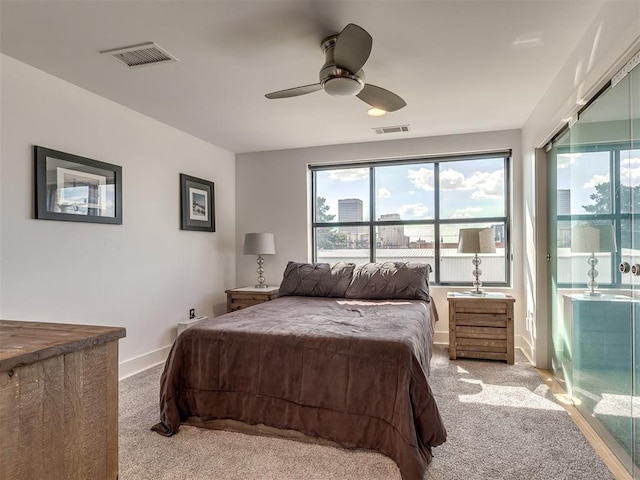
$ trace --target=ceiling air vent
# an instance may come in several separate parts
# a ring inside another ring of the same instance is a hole
[[[144,66],[153,65],[178,61],[177,59],[154,43],[151,42],[143,44],[103,51],[99,53],[109,56],[120,63],[125,65],[130,68],[136,68]]]
[[[409,130],[409,125],[401,125],[399,126],[380,127],[372,129],[378,134],[382,134],[397,133],[408,132]]]

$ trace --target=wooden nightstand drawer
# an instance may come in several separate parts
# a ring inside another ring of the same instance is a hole
[[[262,295],[244,295],[235,293],[237,294],[232,295],[231,302],[231,311],[234,311],[243,308],[262,303],[271,299]]]
[[[507,332],[506,328],[485,327],[475,326],[471,327],[467,326],[456,326],[456,337],[459,338],[485,339],[492,340],[507,340]]]
[[[454,303],[455,313],[477,313],[485,315],[492,314],[506,314],[508,308],[504,301],[500,302],[497,302],[493,300],[481,300],[477,298],[473,298],[469,301],[457,302]]]
[[[449,309],[449,347],[450,359],[467,358],[502,360],[510,364],[514,364],[513,304],[516,300],[509,295],[497,294],[484,297],[448,293]]]
[[[242,288],[231,289],[226,291],[227,297],[227,313],[245,308],[265,302],[278,297],[279,287],[260,288],[252,287],[240,287]]]
[[[478,326],[506,328],[507,322],[507,316],[502,314],[492,315],[488,315],[476,313],[456,313],[456,325]]]
[[[504,361],[506,353],[489,352],[485,351],[481,351],[473,350],[475,351],[457,350],[457,357],[463,358],[476,359],[495,360],[499,360]]]
[[[496,352],[501,353],[506,353],[507,349],[507,342],[506,338],[503,340],[486,340],[474,338],[457,338],[458,356],[461,351]]]

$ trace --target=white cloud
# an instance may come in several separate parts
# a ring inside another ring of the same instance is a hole
[[[492,172],[474,172],[471,176],[467,177],[461,172],[450,168],[441,171],[439,176],[440,188],[443,190],[461,190],[472,191],[469,196],[473,199],[500,198],[504,197],[504,170],[500,169]],[[408,170],[408,177],[414,186],[426,190],[433,190],[434,186],[434,176],[432,170],[421,167],[419,170]]]
[[[604,175],[595,175],[590,179],[583,185],[583,188],[588,189],[592,189],[596,187],[594,186],[604,183],[608,183],[610,182],[610,178],[608,173]]]
[[[447,190],[473,190],[470,196],[473,199],[498,198],[502,198],[504,194],[504,170],[498,170],[491,172],[475,172],[469,177],[465,177],[463,173],[452,169],[448,169],[441,172],[440,177],[440,184],[442,189]]]
[[[398,212],[403,219],[410,218],[427,218],[427,214],[429,211],[429,207],[421,203],[416,203],[414,204],[410,204],[399,207]]]
[[[383,187],[382,187],[378,189],[377,194],[377,198],[387,198],[391,197],[391,192],[387,189]]]
[[[471,196],[472,199],[491,198],[502,198],[504,195],[504,173],[501,169],[490,173],[484,172],[475,172],[466,182],[469,187],[475,189]]]
[[[433,170],[422,167],[417,170],[408,169],[408,177],[412,184],[417,188],[429,191],[434,189],[434,177]]]
[[[558,154],[556,162],[557,164],[557,169],[567,168],[568,167],[575,164],[576,160],[577,159],[582,156],[582,153],[567,153],[563,154]]]
[[[466,208],[458,209],[452,214],[451,218],[464,218],[477,217],[477,213],[481,211],[481,207],[468,207]]]
[[[360,180],[368,178],[369,173],[369,169],[365,168],[359,168],[355,169],[339,169],[330,171],[330,178],[334,180],[342,181],[346,182]]]
[[[640,167],[634,168],[621,167],[621,184],[628,186],[636,186],[640,185]],[[638,162],[639,166],[640,164],[640,158]]]
[[[452,189],[466,189],[470,188],[465,185],[465,177],[463,173],[456,171],[452,169],[445,169],[440,174],[440,187],[445,190]]]

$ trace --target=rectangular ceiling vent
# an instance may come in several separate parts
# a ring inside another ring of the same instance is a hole
[[[409,130],[409,125],[401,125],[399,126],[380,127],[372,129],[378,134],[384,134],[397,133],[408,132]]]
[[[150,42],[148,43],[121,48],[102,51],[100,53],[109,56],[120,63],[125,65],[130,68],[134,68],[178,61],[179,60],[155,44]]]

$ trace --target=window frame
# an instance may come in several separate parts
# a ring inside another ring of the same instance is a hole
[[[505,281],[483,281],[483,286],[496,287],[512,287],[512,277],[511,219],[512,213],[511,188],[512,180],[511,171],[512,149],[461,155],[450,155],[428,156],[395,160],[378,160],[374,161],[321,164],[312,164],[308,166],[311,177],[311,247],[312,261],[317,263],[316,231],[321,228],[351,227],[355,226],[368,228],[370,239],[375,239],[376,228],[380,226],[393,226],[432,225],[434,229],[434,257],[430,284],[442,286],[471,286],[473,281],[470,273],[468,282],[450,281],[441,281],[441,254],[440,226],[448,224],[463,224],[467,225],[504,223],[505,249],[504,259],[505,265]],[[440,167],[445,164],[466,161],[490,159],[503,158],[504,172],[504,216],[488,217],[454,218],[440,219]],[[434,214],[432,219],[412,220],[377,220],[375,215],[376,199],[375,168],[402,165],[423,165],[433,163],[434,177]],[[316,215],[317,186],[316,173],[322,171],[364,168],[369,169],[369,185],[368,189],[369,201],[369,220],[353,222],[317,222]],[[369,262],[376,262],[376,241],[369,241]]]

